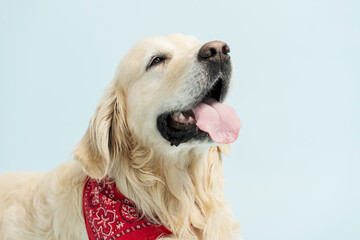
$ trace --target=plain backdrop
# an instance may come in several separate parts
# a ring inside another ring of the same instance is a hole
[[[222,40],[229,44],[236,74],[236,83],[227,102],[235,107],[243,125],[238,141],[233,146],[231,156],[224,159],[226,183],[225,193],[234,211],[235,216],[242,224],[243,238],[247,240],[360,240],[360,96],[360,2],[356,0],[308,0],[296,1],[274,0],[206,1],[136,1],[50,1],[0,0],[0,173],[18,170],[44,171],[52,169],[70,158],[72,149],[83,135],[104,89],[111,80],[120,59],[135,42],[147,36],[180,33],[192,35],[203,41]]]

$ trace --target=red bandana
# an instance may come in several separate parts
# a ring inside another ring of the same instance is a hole
[[[148,221],[144,218],[140,218],[141,214],[137,210],[133,202],[121,194],[117,189],[114,181],[107,179],[100,181],[95,180],[88,177],[84,186],[83,197],[83,208],[85,223],[89,239],[90,240],[152,240],[156,239],[160,236],[166,236],[171,234],[171,232],[163,226],[156,225]]]

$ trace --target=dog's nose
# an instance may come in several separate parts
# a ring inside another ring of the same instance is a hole
[[[229,61],[230,57],[228,54],[230,50],[229,46],[224,42],[220,41],[212,41],[203,45],[200,49],[198,55],[200,60],[206,60],[220,62],[218,63],[223,64],[223,62],[225,62]]]

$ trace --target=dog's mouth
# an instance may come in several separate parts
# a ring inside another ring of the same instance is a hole
[[[222,103],[227,93],[228,85],[222,78],[219,78],[204,95],[199,97],[200,101],[195,101],[194,104],[187,109],[171,112],[161,114],[157,120],[157,126],[161,135],[173,145],[177,146],[192,139],[199,140],[211,139],[213,141],[219,143],[230,143],[236,140],[241,126],[238,118],[233,108]]]

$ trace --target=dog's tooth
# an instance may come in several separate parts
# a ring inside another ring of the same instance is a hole
[[[191,124],[195,123],[195,119],[193,117],[189,116],[190,117],[185,117],[185,115],[181,112],[175,112],[171,115],[173,119],[173,120],[181,123]]]
[[[190,116],[188,119],[188,122],[192,124],[195,122],[194,118]]]

